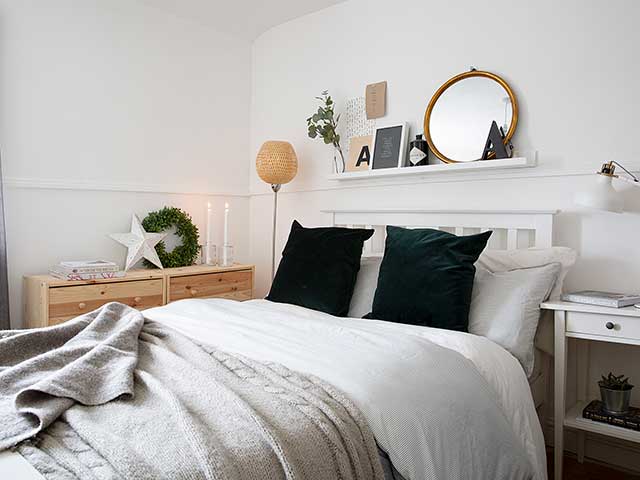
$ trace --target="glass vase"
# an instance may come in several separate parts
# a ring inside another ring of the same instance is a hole
[[[227,244],[222,247],[222,250],[219,265],[225,267],[232,266],[234,262],[233,253],[233,246],[228,244]]]
[[[345,172],[345,162],[343,153],[340,147],[334,147],[334,154],[333,158],[334,166],[334,172],[337,174]]]
[[[214,266],[218,264],[217,249],[215,244],[207,243],[204,247],[204,258],[203,264]]]

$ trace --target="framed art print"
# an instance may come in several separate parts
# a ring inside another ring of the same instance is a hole
[[[350,139],[349,151],[349,155],[346,167],[346,171],[356,171],[369,170],[371,162],[371,155],[373,135],[366,135],[362,136],[355,136]]]
[[[408,128],[406,122],[398,124],[377,128],[374,135],[371,168],[372,170],[391,168],[399,168],[405,166],[405,158]]]

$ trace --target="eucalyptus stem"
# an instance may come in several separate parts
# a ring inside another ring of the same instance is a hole
[[[333,146],[339,152],[342,163],[342,169],[338,168],[337,162],[334,155],[334,164],[338,173],[344,172],[345,166],[344,156],[340,144],[340,136],[337,132],[338,123],[341,115],[334,116],[334,103],[328,91],[323,91],[321,95],[315,98],[321,102],[321,105],[315,113],[307,119],[308,136],[311,138],[322,138],[325,144]]]

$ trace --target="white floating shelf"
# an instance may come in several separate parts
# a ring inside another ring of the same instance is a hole
[[[534,158],[518,157],[503,159],[478,161],[462,163],[442,164],[408,167],[349,172],[338,174],[333,174],[329,176],[329,180],[343,181],[350,180],[360,180],[372,178],[385,178],[405,176],[420,176],[438,174],[472,172],[481,172],[491,170],[500,170],[535,167],[537,163],[534,155]]]
[[[567,427],[622,439],[633,442],[640,443],[640,431],[633,430],[587,419],[582,417],[582,412],[586,404],[583,402],[579,402],[566,413],[564,424]]]

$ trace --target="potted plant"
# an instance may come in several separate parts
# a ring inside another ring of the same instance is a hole
[[[615,376],[610,372],[606,378],[604,375],[598,383],[600,388],[601,396],[605,411],[612,414],[618,415],[626,413],[629,409],[630,397],[633,386],[629,382],[629,378],[623,375]]]
[[[334,116],[334,103],[327,91],[323,91],[320,97],[314,97],[321,102],[321,105],[315,113],[307,119],[308,136],[313,139],[321,137],[326,145],[333,145],[334,149],[334,167],[336,173],[343,173],[345,169],[345,162],[343,153],[340,144],[340,136],[336,131],[341,114]]]

